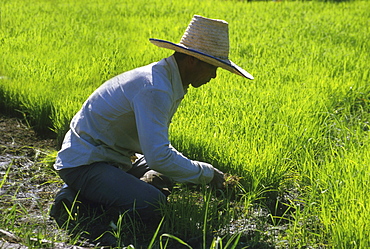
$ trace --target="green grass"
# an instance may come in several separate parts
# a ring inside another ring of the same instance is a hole
[[[239,203],[247,208],[257,203],[268,206],[277,223],[280,214],[274,214],[273,208],[277,198],[293,192],[299,200],[292,200],[291,206],[292,214],[285,214],[289,229],[279,235],[281,240],[287,240],[291,247],[323,245],[334,248],[365,248],[370,246],[370,236],[368,204],[369,160],[369,140],[368,135],[370,115],[369,96],[370,6],[367,1],[354,1],[339,3],[309,2],[256,2],[209,0],[203,1],[100,1],[39,1],[34,3],[18,0],[6,0],[1,2],[0,76],[7,76],[0,79],[0,109],[6,112],[21,113],[38,131],[53,130],[60,141],[68,126],[69,121],[90,93],[107,79],[122,72],[169,56],[172,52],[155,47],[147,41],[151,37],[178,42],[193,14],[200,14],[207,17],[225,19],[230,23],[230,58],[255,76],[255,81],[248,81],[220,69],[216,79],[199,89],[191,89],[174,118],[171,128],[171,138],[175,147],[191,158],[208,161],[223,170],[240,176],[245,194]],[[198,214],[198,206],[192,204],[190,192],[182,201],[178,194],[168,210],[176,215],[186,211],[185,217],[198,216],[201,224],[205,214]],[[179,222],[182,226],[165,222],[163,226],[168,234],[181,235],[199,231]],[[217,220],[217,209],[207,214],[217,222],[209,223],[217,229],[217,223],[225,226],[226,220]],[[190,204],[188,209],[181,211],[180,204]]]

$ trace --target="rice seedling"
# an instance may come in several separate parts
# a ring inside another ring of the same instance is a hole
[[[138,66],[144,65],[170,55],[169,51],[154,49],[148,42],[149,37],[178,41],[193,13],[227,20],[230,25],[230,58],[246,68],[257,78],[253,81],[245,81],[222,70],[218,70],[218,77],[207,85],[199,89],[190,89],[171,125],[171,140],[174,146],[191,158],[207,161],[238,178],[237,198],[231,192],[222,197],[215,195],[210,196],[207,191],[179,186],[163,211],[166,217],[157,233],[165,245],[167,238],[183,240],[185,244],[189,238],[200,236],[204,244],[205,231],[213,232],[228,229],[230,236],[215,235],[214,244],[231,246],[231,241],[238,240],[238,246],[264,241],[272,245],[295,247],[365,248],[370,246],[367,205],[368,201],[369,127],[369,31],[370,7],[367,1],[353,1],[336,3],[312,1],[253,2],[212,0],[200,1],[124,1],[108,0],[50,2],[43,0],[33,4],[21,0],[1,1],[0,46],[2,57],[0,64],[0,111],[18,113],[40,132],[52,130],[60,142],[67,129],[69,121],[92,91],[110,77]],[[15,229],[12,221],[16,208],[9,208],[7,226]],[[244,233],[232,233],[243,219],[254,224],[243,223]],[[284,228],[276,236],[269,230],[273,224]],[[269,218],[265,223],[258,209]],[[7,173],[0,184],[5,184]],[[157,240],[152,246],[160,246]]]

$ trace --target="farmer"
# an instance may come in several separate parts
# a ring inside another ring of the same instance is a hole
[[[190,85],[197,88],[216,77],[216,69],[220,67],[246,78],[253,79],[251,75],[228,59],[229,48],[228,23],[222,20],[209,19],[195,14],[179,44],[157,39],[150,39],[150,42],[159,47],[175,50],[173,55],[158,62],[120,74],[101,85],[87,100],[71,121],[70,128],[65,137],[54,166],[66,185],[57,195],[54,203],[56,207],[64,199],[73,198],[77,191],[83,199],[110,207],[115,207],[122,212],[135,209],[143,220],[153,215],[160,204],[165,202],[173,181],[197,184],[210,184],[217,188],[223,188],[224,174],[210,164],[188,159],[171,146],[168,132],[171,119]],[[51,215],[57,216],[55,207]]]

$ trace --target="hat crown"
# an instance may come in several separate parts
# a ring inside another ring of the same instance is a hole
[[[180,44],[188,48],[196,50],[201,52],[224,60],[228,59],[229,49],[228,23],[223,20],[211,19],[203,17],[198,15],[194,15],[179,44]]]
[[[254,79],[252,75],[228,59],[229,49],[229,43],[228,24],[225,20],[212,19],[206,18],[198,15],[194,15],[179,44],[176,44],[168,41],[150,38],[150,41],[157,46],[169,49],[192,56],[214,66],[223,68],[231,72],[249,79]]]

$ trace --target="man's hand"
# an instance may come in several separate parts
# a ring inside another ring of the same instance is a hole
[[[215,168],[214,169],[214,176],[210,183],[210,185],[216,188],[217,189],[223,189],[224,187],[225,178],[224,177],[224,173],[219,170]]]

